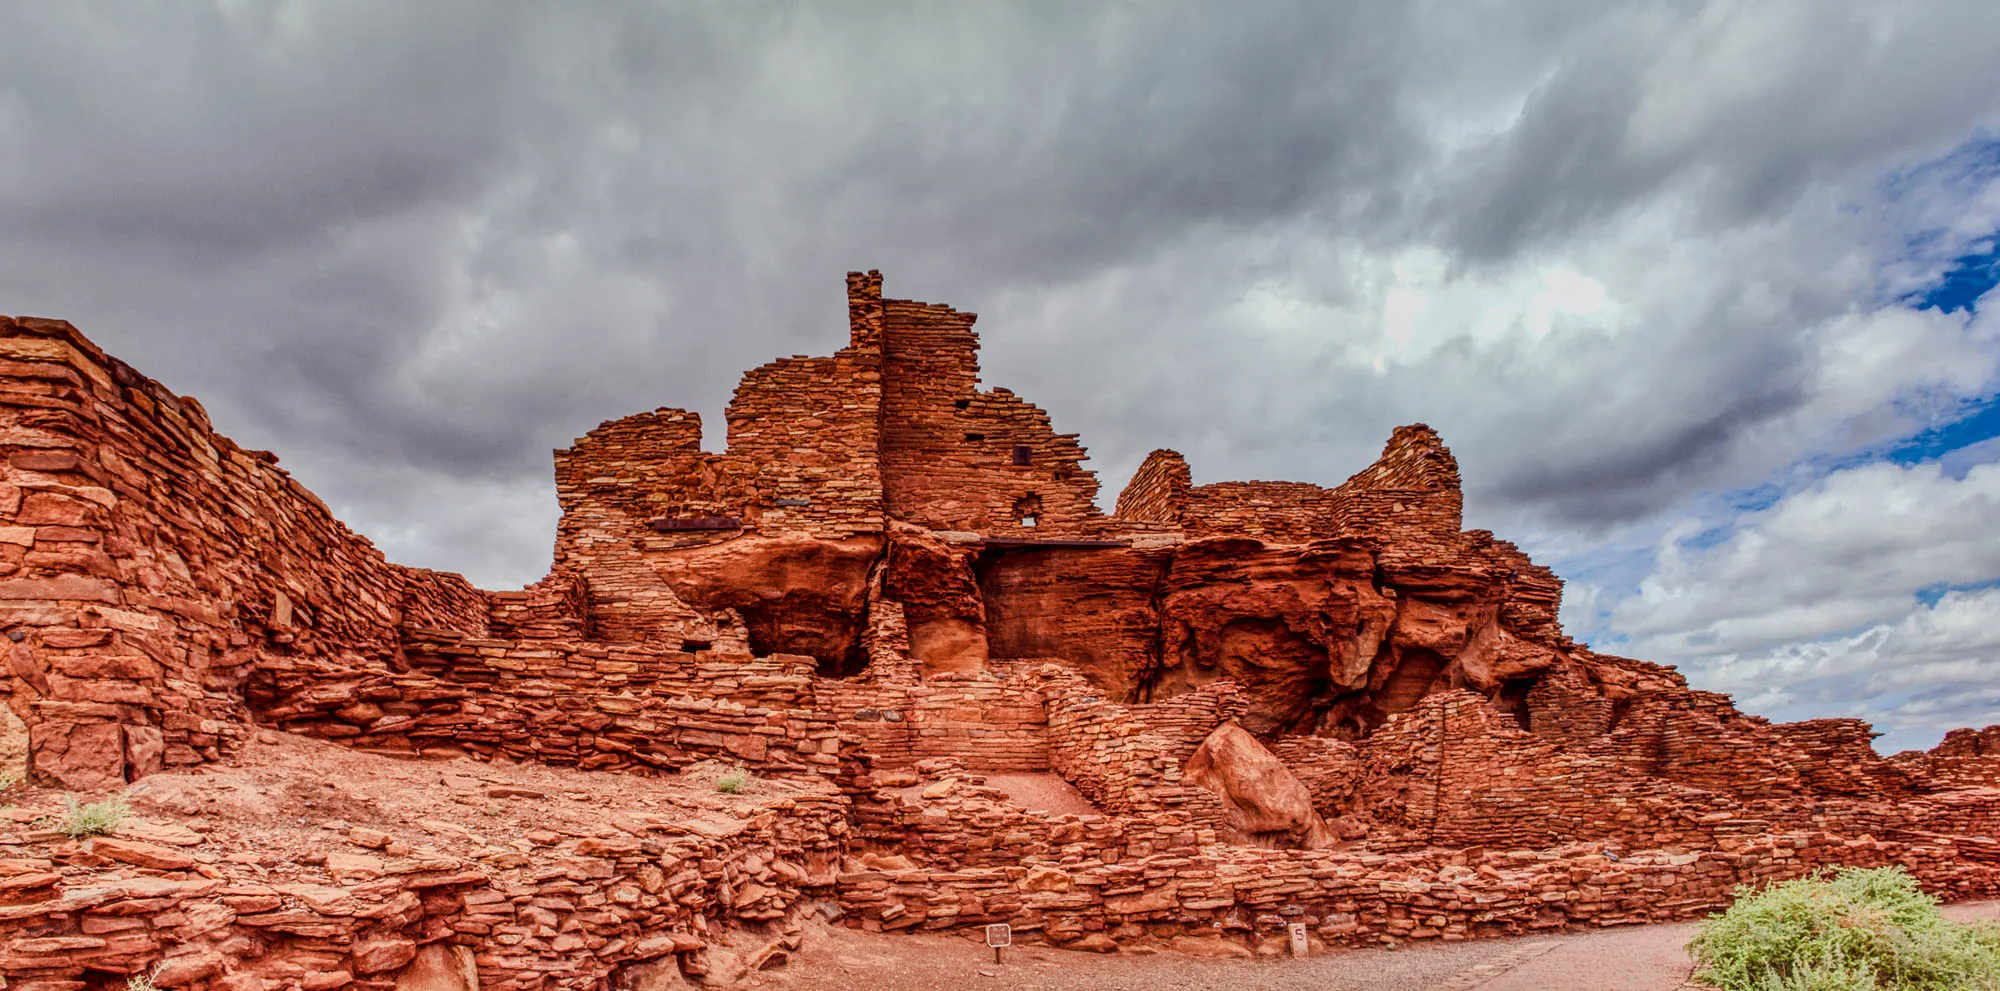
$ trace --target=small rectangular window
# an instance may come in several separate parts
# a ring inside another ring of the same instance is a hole
[[[1014,445],[1012,452],[1012,463],[1016,466],[1026,466],[1031,464],[1032,458],[1032,449],[1027,445]]]
[[[954,407],[958,410],[965,410],[969,408],[970,400],[968,399],[959,399],[954,402]]]
[[[979,442],[985,440],[985,435],[981,433],[967,433],[964,435],[966,442]]]

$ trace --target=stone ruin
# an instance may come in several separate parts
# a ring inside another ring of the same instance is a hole
[[[1078,440],[1007,388],[980,389],[973,313],[883,296],[879,272],[848,274],[849,342],[830,356],[781,359],[745,374],[727,410],[727,449],[704,452],[698,415],[668,407],[605,423],[554,456],[561,516],[550,575],[520,592],[481,591],[456,575],[394,565],[263,453],[216,435],[203,408],[107,355],[62,321],[0,318],[0,618],[9,664],[0,748],[36,789],[102,794],[159,774],[213,773],[268,741],[309,737],[382,762],[556,769],[577,802],[608,781],[667,776],[717,760],[787,789],[731,828],[655,819],[449,855],[355,825],[351,849],[275,868],[159,822],[137,836],[71,841],[35,822],[0,818],[0,966],[10,988],[77,991],[156,967],[159,986],[255,989],[665,987],[683,975],[720,984],[743,970],[717,963],[730,934],[763,934],[795,948],[805,915],[875,931],[963,930],[1005,921],[1018,938],[1104,952],[1139,941],[1219,954],[1279,953],[1291,923],[1308,925],[1313,948],[1684,919],[1726,904],[1731,889],[1842,864],[1902,864],[1947,899],[2000,896],[2000,727],[1955,732],[1934,751],[1879,757],[1857,719],[1771,724],[1660,665],[1595,652],[1561,632],[1558,577],[1488,531],[1462,530],[1458,465],[1433,429],[1399,427],[1376,462],[1334,488],[1282,481],[1195,485],[1179,453],[1153,451],[1106,515]]]

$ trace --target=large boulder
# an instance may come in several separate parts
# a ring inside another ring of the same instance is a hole
[[[1194,752],[1184,770],[1184,780],[1216,794],[1224,806],[1230,832],[1226,841],[1268,847],[1317,849],[1333,841],[1333,835],[1312,805],[1310,793],[1302,781],[1251,734],[1232,721],[1215,729]]]

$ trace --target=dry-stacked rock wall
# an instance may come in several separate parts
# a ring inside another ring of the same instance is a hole
[[[402,621],[483,627],[486,600],[459,578],[390,565],[370,542],[350,531],[266,452],[245,451],[213,432],[203,408],[108,356],[62,321],[0,318],[0,533],[0,619],[11,641],[8,709],[29,730],[35,774],[78,788],[112,787],[160,769],[216,759],[241,731],[240,687],[251,670],[303,661],[328,669],[394,661]]]
[[[768,923],[820,894],[865,928],[948,928],[1001,920],[1051,939],[1264,939],[1282,921],[1308,921],[1325,942],[1477,935],[1691,916],[1719,903],[1733,884],[1796,876],[1824,863],[1901,863],[1950,897],[2000,894],[2000,730],[1955,733],[1933,752],[1882,759],[1854,719],[1771,725],[1655,664],[1591,652],[1560,629],[1561,579],[1487,531],[1463,531],[1457,462],[1428,426],[1399,427],[1377,461],[1334,488],[1282,481],[1195,485],[1184,458],[1156,450],[1106,517],[1077,440],[1006,389],[980,390],[972,314],[882,296],[879,273],[850,273],[848,346],[748,372],[729,406],[726,451],[703,452],[697,416],[669,408],[605,423],[555,455],[560,521],[551,574],[522,591],[483,592],[457,576],[390,565],[264,454],[215,435],[200,407],[107,356],[59,321],[0,319],[0,624],[9,658],[0,744],[41,786],[110,791],[163,769],[230,760],[258,724],[417,764],[468,759],[565,775],[683,781],[714,766],[808,795],[699,851],[655,849],[646,829],[535,849],[478,854],[485,867],[398,864],[360,882],[291,891],[207,859],[142,891],[101,873],[116,856],[21,836],[0,865],[3,933],[15,940],[0,973],[68,991],[79,966],[131,972],[162,957],[188,968],[187,987],[300,988],[315,967],[348,975],[308,990],[381,986],[410,967],[472,965],[489,988],[586,987],[654,959],[702,977],[698,952],[644,933]],[[1059,780],[1075,807],[1027,807],[1008,790]],[[729,852],[771,829],[770,856]],[[124,914],[138,900],[159,910],[143,927]],[[1247,794],[1254,781],[1282,781],[1284,797]]]

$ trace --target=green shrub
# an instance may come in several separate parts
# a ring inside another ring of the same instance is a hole
[[[1901,867],[1845,868],[1771,886],[1760,892],[1742,888],[1733,907],[1705,921],[1689,948],[1697,963],[1696,978],[1726,991],[2000,991],[2000,928],[1989,924],[1964,925],[1943,917],[1934,900]]]
[[[78,803],[74,796],[64,796],[65,813],[55,826],[59,831],[73,838],[111,833],[130,816],[131,810],[122,796],[115,796],[102,802],[85,805]]]
[[[742,793],[750,783],[751,778],[748,772],[740,768],[716,780],[716,790],[722,793],[734,795]]]

